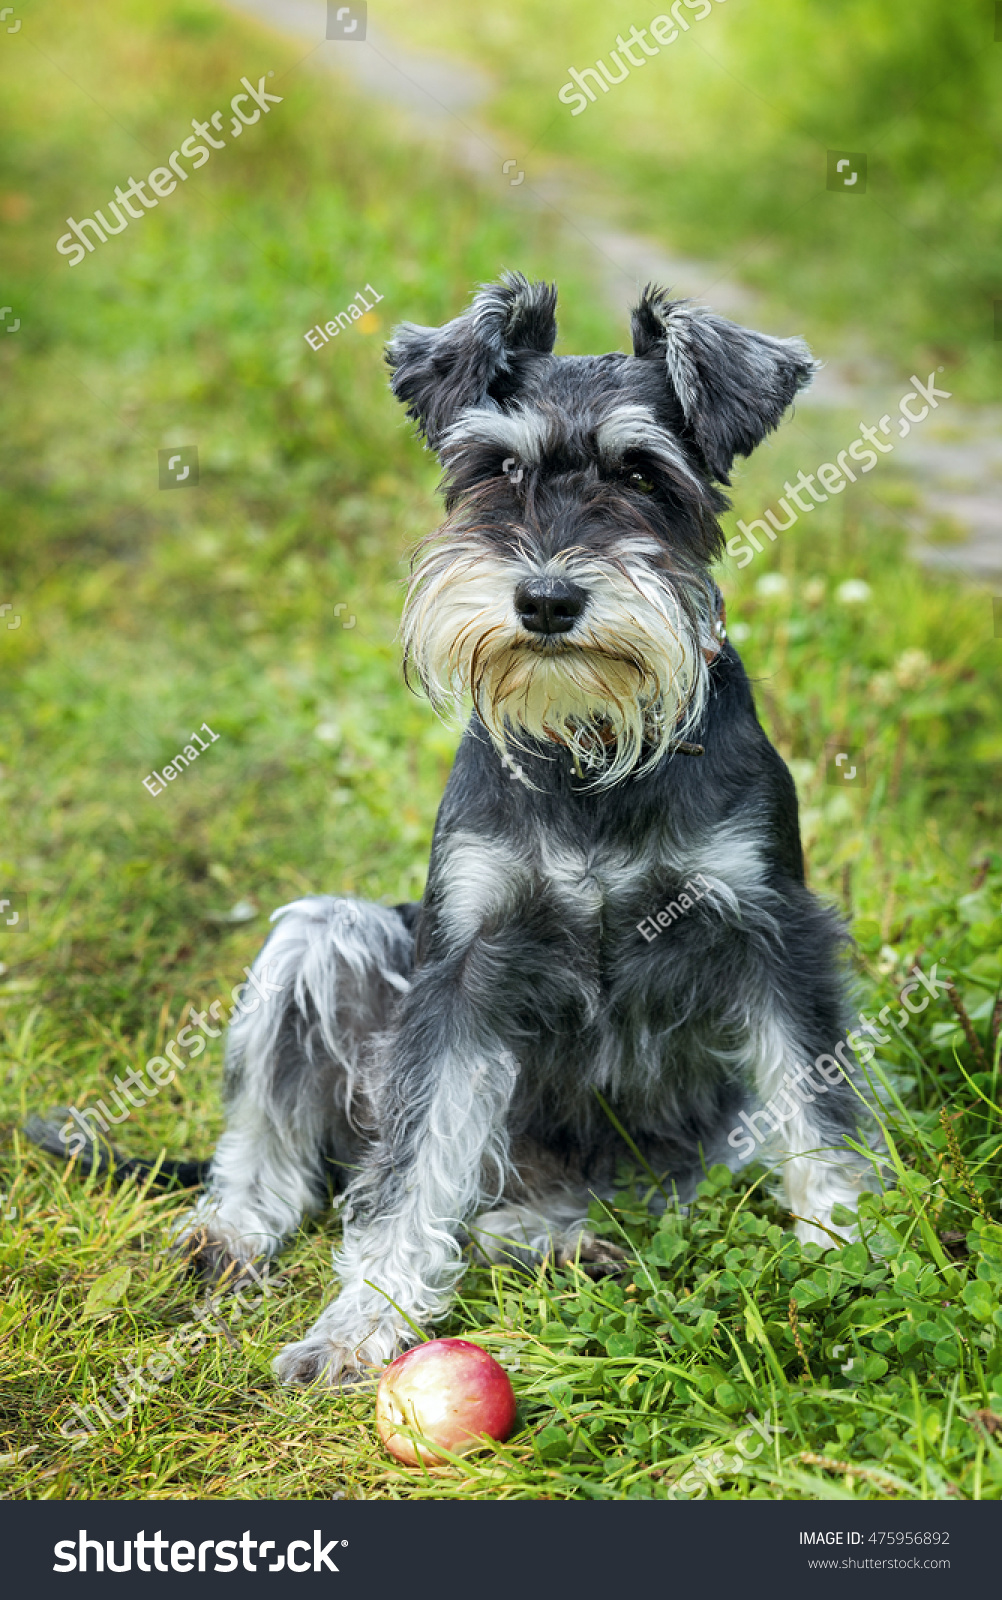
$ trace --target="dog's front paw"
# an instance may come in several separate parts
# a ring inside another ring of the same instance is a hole
[[[272,1370],[282,1384],[304,1386],[320,1382],[335,1387],[346,1387],[377,1378],[383,1366],[415,1340],[411,1330],[400,1331],[388,1326],[371,1331],[354,1344],[333,1328],[328,1332],[318,1325],[303,1340],[285,1345],[273,1361]]]
[[[629,1259],[628,1252],[618,1245],[584,1230],[575,1237],[562,1241],[554,1253],[555,1265],[562,1266],[577,1263],[587,1275],[595,1279],[620,1273]]]
[[[374,1368],[367,1375],[352,1350],[325,1337],[310,1336],[303,1340],[286,1344],[274,1359],[272,1369],[279,1381],[286,1385],[308,1386],[321,1381],[332,1386],[346,1387],[355,1384],[364,1376],[374,1374]]]
[[[250,1280],[246,1273],[247,1263],[233,1254],[224,1241],[212,1237],[203,1226],[192,1231],[173,1246],[172,1254],[184,1262],[190,1272],[204,1281],[222,1287],[233,1288]]]

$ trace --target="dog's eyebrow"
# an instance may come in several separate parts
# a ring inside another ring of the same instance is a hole
[[[554,441],[554,419],[534,410],[522,408],[508,412],[472,406],[461,412],[442,440],[442,449],[456,448],[473,442],[496,445],[511,451],[521,462],[538,464]]]
[[[490,444],[504,449],[526,464],[537,465],[556,444],[561,433],[558,419],[551,413],[525,406],[509,411],[484,407],[469,407],[462,412],[441,440],[443,453],[460,450],[471,443]],[[592,431],[601,462],[608,466],[617,466],[628,450],[642,450],[665,466],[676,477],[702,493],[703,485],[686,458],[680,444],[644,405],[624,404],[611,409]],[[578,419],[578,426],[587,429],[588,424]]]
[[[687,460],[678,441],[660,425],[648,408],[638,404],[624,404],[611,410],[596,428],[594,436],[600,459],[607,465],[618,465],[628,450],[642,450],[694,484],[701,487],[698,477]]]

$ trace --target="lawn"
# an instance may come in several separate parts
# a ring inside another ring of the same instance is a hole
[[[891,1018],[870,1070],[880,1090],[897,1183],[861,1206],[859,1244],[801,1249],[758,1168],[737,1178],[713,1168],[690,1215],[649,1216],[650,1179],[624,1156],[620,1197],[595,1223],[633,1252],[624,1275],[595,1284],[573,1267],[526,1279],[473,1268],[444,1332],[473,1336],[509,1365],[519,1401],[518,1432],[499,1450],[433,1471],[397,1468],[378,1446],[371,1392],[283,1391],[269,1373],[277,1346],[301,1334],[332,1290],[330,1217],[306,1226],[278,1260],[258,1305],[206,1301],[166,1250],[183,1198],[64,1172],[19,1133],[32,1110],[94,1101],[241,981],[275,907],[306,891],[354,892],[390,902],[421,894],[432,828],[457,736],[403,687],[396,636],[409,548],[436,523],[435,470],[388,393],[380,351],[396,320],[445,321],[505,265],[560,282],[562,351],[615,349],[627,334],[602,301],[595,272],[549,211],[499,205],[444,152],[318,69],[300,50],[210,4],[82,0],[69,11],[42,0],[4,48],[3,291],[21,326],[1,339],[0,620],[0,897],[18,895],[19,923],[0,927],[2,1493],[9,1498],[942,1498],[1002,1498],[1002,1449],[987,1413],[1002,1414],[1002,1115],[999,1092],[1002,913],[1002,697],[987,597],[911,563],[901,522],[913,491],[892,460],[740,567],[722,566],[730,625],[755,683],[761,717],[798,782],[811,885],[853,918],[855,1007]],[[54,250],[67,216],[88,216],[239,91],[242,76],[281,98],[156,208],[73,267]],[[130,1153],[208,1156],[221,1127],[221,1039],[116,1133]],[[788,477],[830,459],[857,434],[858,417],[805,410],[740,472],[734,515],[758,518]],[[837,319],[831,238],[821,230],[789,304],[813,332]],[[302,336],[371,284],[383,298],[372,312],[318,352]],[[161,795],[143,787],[204,722],[220,737]],[[911,1019],[896,1001],[914,963],[956,984]],[[197,446],[198,487],[158,489],[158,451]],[[934,345],[935,295],[902,328],[901,371]],[[575,155],[616,176],[630,143],[610,125]],[[831,743],[866,752],[866,783],[836,790],[828,780]],[[843,240],[856,270],[883,284],[886,238]],[[724,140],[687,223],[700,239],[731,144]],[[111,1395],[133,1364],[161,1356],[160,1379],[125,1403]],[[104,1397],[121,1419],[82,1439],[74,1410]],[[977,352],[946,390],[979,392]],[[883,338],[884,288],[858,313]],[[194,1322],[182,1366],[161,1355]],[[581,62],[605,48],[574,34]],[[928,428],[952,426],[948,400]]]

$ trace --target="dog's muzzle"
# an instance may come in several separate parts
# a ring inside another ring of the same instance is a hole
[[[588,600],[587,592],[569,580],[550,577],[540,577],[523,580],[516,588],[514,598],[515,608],[520,624],[530,632],[540,635],[557,635],[571,632],[584,611]]]

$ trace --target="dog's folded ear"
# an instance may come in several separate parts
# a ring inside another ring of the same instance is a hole
[[[556,337],[556,287],[506,272],[499,283],[482,286],[468,311],[439,329],[401,323],[387,346],[386,359],[392,373],[391,388],[433,448],[461,410],[490,401],[500,402],[518,390],[520,368],[527,353],[550,354]]]
[[[687,433],[700,452],[712,477],[727,485],[734,455],[747,456],[777,424],[799,390],[808,385],[819,365],[800,338],[780,339],[741,327],[688,301],[672,301],[665,290],[648,285],[631,317],[634,356],[665,361],[667,378],[683,411]]]

